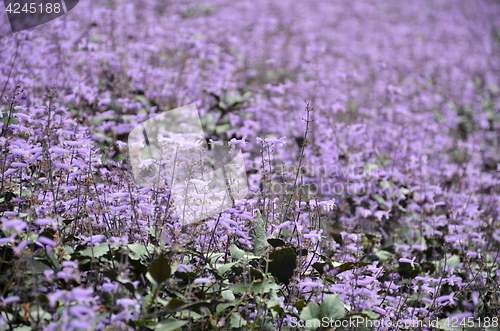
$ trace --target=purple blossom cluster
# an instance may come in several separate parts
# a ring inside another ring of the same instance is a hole
[[[452,0],[415,1],[403,4],[389,1],[212,1],[114,0],[110,1],[82,1],[67,15],[28,31],[11,34],[6,14],[0,17],[0,84],[2,101],[0,119],[0,326],[12,330],[172,330],[181,329],[240,330],[294,330],[291,321],[306,320],[314,331],[320,319],[371,318],[381,325],[396,325],[396,321],[422,321],[415,329],[432,330],[431,321],[453,318],[477,323],[500,316],[500,189],[500,4],[494,1],[475,2]],[[128,152],[128,135],[137,125],[162,113],[194,102],[208,142],[228,141],[242,149],[250,193],[222,213],[187,226],[181,222],[168,187],[145,187],[135,182]]]

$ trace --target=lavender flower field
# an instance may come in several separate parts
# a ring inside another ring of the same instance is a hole
[[[500,0],[331,1],[201,0],[82,0],[68,14],[29,30],[13,33],[4,7],[0,6],[0,86],[1,92],[0,141],[0,330],[268,330],[500,330]],[[179,214],[169,186],[149,187],[137,182],[132,169],[129,134],[141,124],[173,109],[195,104],[207,142],[226,142],[241,149],[249,191],[244,198],[230,192],[232,205],[223,212],[186,224]]]

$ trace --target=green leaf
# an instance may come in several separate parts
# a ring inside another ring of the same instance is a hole
[[[228,301],[232,301],[235,300],[235,297],[232,291],[228,290],[223,290],[221,293],[222,297],[226,300]]]
[[[236,303],[224,303],[217,305],[216,310],[219,314],[220,313],[227,309],[227,308],[232,307],[236,305]]]
[[[224,253],[209,253],[206,259],[209,263],[212,263],[217,262],[215,261],[226,254]]]
[[[143,96],[139,95],[137,95],[136,97],[135,95],[135,100],[138,101],[143,104],[146,108],[150,108],[150,103],[148,99]]]
[[[399,275],[403,278],[408,278],[412,279],[416,277],[421,273],[422,269],[420,265],[416,264],[415,264],[413,268],[410,263],[399,263],[398,270]]]
[[[192,38],[193,40],[197,40],[203,38],[203,34],[201,33],[197,33],[193,35]]]
[[[123,285],[125,289],[127,289],[134,297],[135,295],[135,289],[134,285],[130,282],[124,279],[120,276],[118,276],[117,279],[118,282]]]
[[[380,205],[383,205],[385,201],[382,197],[377,194],[374,194],[373,197]]]
[[[172,298],[169,302],[167,306],[168,309],[174,309],[182,306],[186,304],[184,301],[178,298]]]
[[[247,324],[246,320],[237,313],[232,313],[234,314],[231,314],[230,322],[230,326],[233,328],[238,328],[246,326]]]
[[[151,275],[155,281],[159,284],[165,281],[170,278],[171,274],[171,269],[170,262],[164,255],[160,255],[156,260],[151,263],[148,270]]]
[[[109,248],[107,243],[104,242],[92,247],[89,247],[80,252],[80,255],[85,256],[99,258],[109,252]]]
[[[231,263],[222,264],[218,264],[216,265],[217,271],[218,271],[220,275],[222,275],[228,271],[233,266],[238,262],[233,262]]]
[[[277,278],[280,283],[288,284],[290,279],[293,275],[297,262],[296,260],[297,256],[292,248],[283,248],[275,251],[268,256],[271,261],[268,266],[268,270],[273,276]],[[263,261],[262,267],[265,271],[265,261]]]
[[[446,260],[446,267],[454,266],[459,264],[460,262],[460,257],[456,255],[453,255],[453,256]]]
[[[158,236],[159,234],[154,228],[150,227],[146,227],[146,232],[153,237],[153,238],[158,239]]]
[[[169,319],[161,322],[157,324],[156,328],[155,326],[155,331],[172,331],[177,330],[181,328],[188,323],[188,320]]]
[[[375,254],[377,258],[381,261],[385,261],[391,258],[391,253],[387,251],[383,250],[381,250],[375,253]]]
[[[215,130],[217,134],[220,134],[228,131],[231,130],[231,125],[229,124],[224,124],[216,126]]]
[[[278,304],[273,304],[275,303],[274,300],[270,300],[272,301],[268,301],[267,304],[269,308],[279,313],[283,313],[284,311],[284,309]]]
[[[223,301],[217,300],[213,299],[215,300],[203,300],[188,304],[175,307],[176,308],[171,308],[169,312],[170,314],[174,312],[183,311],[199,311],[199,309],[203,307],[207,307],[211,309],[221,303],[226,303]]]
[[[328,264],[324,262],[316,262],[311,266],[321,275],[325,274],[324,273],[324,267]]]
[[[221,102],[218,103],[218,107],[223,110],[226,110],[227,108],[226,104],[221,101]]]
[[[339,266],[340,272],[342,272],[353,269],[358,268],[365,266],[370,265],[370,264],[366,262],[362,262],[358,261],[359,262],[348,262],[343,264]]]
[[[253,253],[257,255],[261,255],[265,252],[268,245],[267,238],[266,230],[264,222],[260,215],[255,218],[251,222],[254,227],[249,234],[253,242],[254,242]]]
[[[276,330],[273,323],[271,321],[267,320],[264,323],[263,331],[274,331]]]
[[[139,259],[142,257],[146,257],[147,256],[147,252],[145,246],[141,244],[133,243],[135,244],[129,244],[126,246],[130,249],[131,253],[129,256],[130,258],[138,260]]]
[[[264,279],[264,275],[258,270],[254,268],[250,268],[250,278],[253,279],[258,279],[262,280]]]
[[[283,312],[283,308],[281,308],[280,304],[280,299],[277,294],[276,296],[276,291],[272,290],[269,296],[272,297],[274,294],[274,298],[270,299],[267,299],[267,301],[265,301],[266,305],[268,308],[273,308],[274,306],[274,310],[277,311],[278,311],[280,307],[281,309],[281,312]],[[275,307],[278,306],[279,308]]]
[[[337,294],[329,294],[324,297],[320,307],[320,311],[321,317],[327,317],[331,319],[342,319],[345,315],[345,311],[343,302]]]
[[[321,321],[318,319],[314,319],[306,321],[305,326],[308,330],[318,330],[318,329],[321,325]]]
[[[370,311],[362,311],[361,314],[366,316],[366,317],[371,319],[373,320],[378,319],[381,315],[377,313]]]
[[[301,299],[297,301],[293,306],[297,308],[300,312],[301,311],[304,309],[305,305],[304,299]]]
[[[367,312],[361,312],[363,313],[354,314],[350,314],[346,316],[343,320],[353,323],[349,321],[357,320],[355,322],[357,326],[356,330],[359,331],[372,331],[376,330],[373,326],[373,320],[378,319],[369,317],[372,315],[365,313]],[[336,329],[338,330],[344,331],[349,328],[345,328],[341,327]],[[406,329],[410,329],[408,328],[401,328],[401,330]],[[379,316],[378,314],[375,316]]]
[[[403,187],[401,187],[400,190],[401,193],[406,196],[407,195],[411,192],[411,190],[407,188]]]
[[[280,247],[286,246],[286,242],[281,239],[274,238],[270,239],[267,239],[268,243],[275,248]]]
[[[233,244],[230,247],[230,253],[231,257],[235,260],[239,260],[245,253],[246,252],[236,246],[237,245]]]
[[[320,306],[315,302],[310,302],[302,311],[300,315],[301,318],[305,321],[307,321],[320,318]]]
[[[194,320],[195,321],[202,318],[202,315],[201,315],[190,309],[186,309],[181,311],[180,312],[177,316],[183,319],[187,319],[190,318]]]
[[[199,275],[193,272],[180,272],[178,271],[174,273],[176,277],[182,279],[183,283],[186,284],[192,283],[194,280],[200,277]]]
[[[272,290],[278,290],[282,288],[279,285],[274,283],[271,279],[267,279],[264,284],[264,288],[262,292],[262,288],[263,286],[261,282],[258,282],[253,285],[251,291],[255,292],[256,293],[262,293],[260,292],[266,293],[270,292]],[[250,284],[246,284],[242,282],[230,285],[230,290],[234,293],[238,294],[242,294],[246,293],[250,286]]]

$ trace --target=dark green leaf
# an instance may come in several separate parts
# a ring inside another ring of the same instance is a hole
[[[55,231],[51,228],[48,228],[43,231],[43,232],[39,234],[39,236],[43,236],[52,240],[54,240]]]
[[[186,304],[184,301],[178,298],[175,298],[171,299],[167,306],[168,309],[174,309],[178,307],[180,307]]]
[[[286,242],[281,239],[271,238],[273,239],[267,239],[268,243],[275,248],[280,247],[286,246]]]
[[[181,272],[177,271],[176,273],[175,271],[175,276],[180,279],[182,279],[183,283],[186,284],[186,285],[191,283],[196,279],[200,277],[199,275],[193,272]]]
[[[305,306],[305,301],[302,299],[301,299],[297,301],[294,305],[300,312]]]
[[[171,269],[170,262],[165,256],[161,255],[156,259],[156,260],[151,263],[148,270],[155,281],[159,284],[165,281],[170,278],[171,274]]]
[[[369,265],[369,263],[357,261],[358,262],[348,262],[343,264],[338,267],[339,271],[342,272],[362,267]]]
[[[297,256],[292,248],[283,248],[275,251],[268,256],[271,261],[268,266],[268,270],[273,276],[277,278],[280,283],[287,284],[289,283],[289,279],[293,276],[294,268],[295,270],[297,262],[296,260]],[[263,261],[263,268],[265,271],[265,261]]]
[[[403,278],[408,278],[412,279],[419,275],[422,270],[422,268],[417,264],[415,264],[413,269],[410,263],[399,263],[398,274]]]
[[[283,313],[284,312],[283,308],[279,305],[274,305],[276,306],[270,307],[270,308],[279,313]]]
[[[264,279],[263,273],[258,270],[254,268],[251,268],[250,271],[250,275],[251,279]]]
[[[312,267],[321,275],[325,274],[324,273],[324,267],[328,264],[324,262],[317,262],[312,265]]]

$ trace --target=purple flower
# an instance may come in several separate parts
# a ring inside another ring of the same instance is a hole
[[[81,141],[65,141],[64,144],[71,146],[82,146],[83,144],[83,142]]]
[[[31,121],[29,116],[26,114],[21,113],[17,113],[13,115],[18,118],[18,119],[23,121],[25,122],[29,122]]]
[[[11,151],[12,154],[15,155],[26,155],[27,153],[27,151],[17,148],[13,148]]]
[[[102,290],[105,292],[109,292],[113,290],[117,290],[119,286],[119,283],[104,283],[102,286]]]
[[[92,321],[84,321],[80,320],[72,319],[70,323],[71,326],[73,330],[78,329],[88,330],[88,329],[92,327]]]
[[[20,297],[18,296],[10,296],[12,297],[5,298],[1,297],[0,299],[1,299],[4,305],[6,305],[13,302],[17,302],[20,301]]]
[[[454,297],[454,293],[452,293],[448,295],[444,295],[437,298],[436,299],[435,301],[438,303],[442,303],[447,301],[451,304],[454,304],[453,297]]]
[[[14,169],[10,168],[6,170],[4,174],[6,176],[12,175],[13,174],[17,172],[18,170],[19,169]]]
[[[62,290],[56,290],[56,292],[46,294],[49,301],[49,306],[52,308],[54,308],[56,304],[57,300],[61,299],[66,297],[66,292]]]
[[[95,302],[98,298],[93,296],[94,289],[92,286],[85,288],[81,286],[77,287],[76,287],[71,290],[71,298],[76,301],[80,304]]]
[[[119,198],[128,197],[128,193],[124,192],[119,192],[111,194],[111,197],[114,198]]]
[[[79,319],[83,319],[92,314],[93,313],[93,309],[89,307],[80,306],[78,305],[74,305],[76,306],[72,306],[69,308],[69,312],[77,318]]]
[[[55,163],[56,169],[63,169],[70,170],[71,168],[71,166],[70,165],[59,162],[56,161]]]
[[[13,167],[24,168],[28,167],[28,164],[23,162],[12,162],[11,165]]]
[[[55,220],[47,218],[43,218],[45,219],[37,219],[35,222],[35,224],[40,225],[47,225],[52,224],[56,221]]]
[[[200,284],[209,283],[211,282],[211,278],[207,277],[198,278],[193,281],[194,284]]]
[[[473,302],[474,306],[477,306],[479,301],[478,302],[479,298],[479,292],[475,291],[471,293],[471,298]]]
[[[12,234],[8,237],[4,237],[0,238],[0,245],[8,243],[14,243],[14,239],[16,235],[14,232],[13,234]]]
[[[277,233],[283,228],[290,226],[291,222],[290,221],[286,221],[277,226],[276,227],[275,233]]]
[[[413,259],[401,258],[400,257],[399,262],[403,263],[407,263],[411,264],[411,267],[414,268],[414,265],[416,257],[413,258]]]
[[[20,256],[25,247],[28,245],[28,241],[26,240],[22,240],[17,246],[13,247],[12,248],[14,252],[15,252],[17,256]]]
[[[101,242],[105,237],[104,235],[100,234],[98,235],[94,235],[85,239],[82,243],[83,244],[89,243],[90,242],[94,245],[95,245]]]
[[[68,153],[69,151],[66,149],[58,147],[52,147],[51,149],[50,147],[50,152],[57,154],[62,156]]]
[[[5,232],[5,229],[14,228],[18,234],[19,233],[21,232],[27,227],[27,223],[24,220],[20,219],[12,219],[14,220],[10,220],[4,221],[2,223],[2,230],[3,228]]]
[[[45,245],[52,246],[56,246],[56,242],[46,237],[42,236],[41,235],[38,239],[39,242]]]
[[[387,311],[379,307],[375,307],[371,308],[374,309],[372,310],[382,315],[386,315],[387,313]]]
[[[315,288],[321,288],[323,287],[323,283],[322,280],[318,279],[319,280],[314,281],[309,278],[304,279],[306,280],[300,282],[300,286],[302,287]]]
[[[111,206],[109,207],[112,212],[118,212],[127,210],[130,207],[127,205],[120,205],[122,206],[114,207],[116,206]]]

